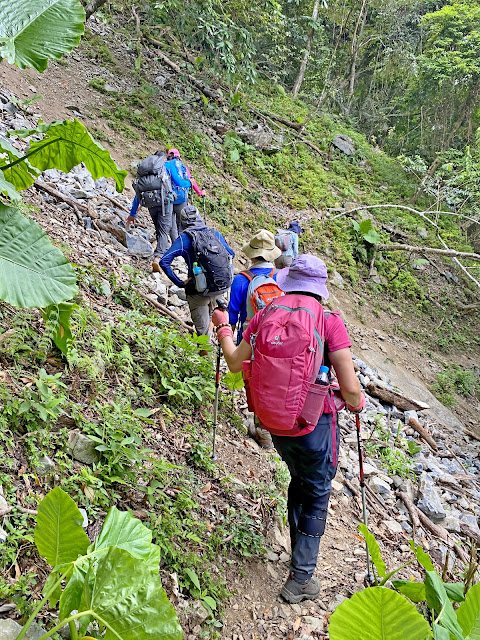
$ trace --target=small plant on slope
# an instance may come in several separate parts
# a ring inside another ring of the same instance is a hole
[[[366,540],[372,561],[375,568],[374,575],[375,586],[354,594],[350,599],[343,602],[331,616],[329,628],[330,640],[429,640],[480,640],[480,583],[476,584],[464,595],[467,586],[463,583],[444,583],[435,570],[429,556],[411,540],[410,545],[418,562],[425,570],[425,578],[423,583],[407,580],[393,580],[392,584],[400,593],[388,589],[384,586],[394,574],[412,562],[413,559],[388,573],[377,542],[365,525],[361,524],[359,528]],[[425,602],[431,625],[417,610],[414,603]],[[456,611],[452,602],[461,603]]]
[[[151,543],[152,534],[142,523],[127,512],[122,512],[112,507],[95,542],[91,544],[82,527],[83,517],[73,500],[57,486],[45,496],[39,506],[34,536],[38,551],[53,568],[43,588],[44,598],[37,605],[16,640],[24,638],[36,615],[48,600],[51,608],[59,606],[59,622],[42,636],[41,640],[45,640],[65,626],[69,626],[72,640],[85,637],[92,623],[96,621],[104,640],[140,640],[150,638],[167,638],[171,640],[181,640],[183,635],[174,610],[163,590],[158,570],[160,557],[160,548]],[[76,627],[75,621],[79,621],[80,629]]]

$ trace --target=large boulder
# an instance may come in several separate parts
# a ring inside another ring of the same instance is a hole
[[[333,137],[332,145],[348,156],[354,155],[356,151],[353,140],[349,137],[343,134],[338,134]]]

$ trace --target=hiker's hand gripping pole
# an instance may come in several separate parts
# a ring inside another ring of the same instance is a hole
[[[362,497],[363,519],[364,524],[368,529],[365,489],[363,462],[363,455],[361,446],[359,413],[356,413],[355,416],[357,432],[357,437],[359,461],[359,470],[361,493]],[[371,570],[371,565],[368,544],[366,543],[367,573],[364,580],[366,586],[371,586],[374,582],[374,577]]]
[[[221,350],[220,340],[218,340],[217,348],[216,367],[215,390],[214,413],[213,429],[213,433],[212,454],[211,456],[212,460],[216,460],[215,448],[216,440],[216,432],[218,416],[218,402],[219,398],[220,376],[220,372]],[[227,306],[224,300],[218,297],[216,301],[217,305],[217,309],[215,310],[220,310],[225,313],[227,309]]]

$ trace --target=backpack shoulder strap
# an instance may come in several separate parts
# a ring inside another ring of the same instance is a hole
[[[244,275],[249,281],[250,282],[255,278],[256,274],[255,274],[249,270],[245,270],[247,271],[243,271],[239,272],[239,275]]]
[[[275,268],[272,268],[272,269],[269,275],[270,278],[274,278],[273,277],[275,271]]]

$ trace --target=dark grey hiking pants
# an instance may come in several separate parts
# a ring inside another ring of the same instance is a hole
[[[167,250],[169,246],[169,236],[172,242],[176,239],[177,236],[172,235],[172,218],[173,214],[172,209],[171,203],[170,206],[163,209],[161,206],[149,208],[149,212],[155,228],[157,244],[154,253],[154,257],[161,257]]]
[[[189,203],[186,200],[185,202],[173,205],[172,226],[172,234],[175,235],[175,238],[172,237],[172,242],[183,232],[183,228],[181,224],[181,212],[185,206]]]
[[[336,456],[333,455],[332,422],[332,414],[322,414],[314,431],[303,436],[295,437],[279,436],[271,435],[275,447],[289,468],[291,479],[288,491],[288,517],[292,550],[290,569],[296,581],[303,582],[309,579],[315,572],[319,550],[320,540],[325,528],[331,484],[336,472],[336,463],[338,459],[339,437],[338,423],[336,427]]]

